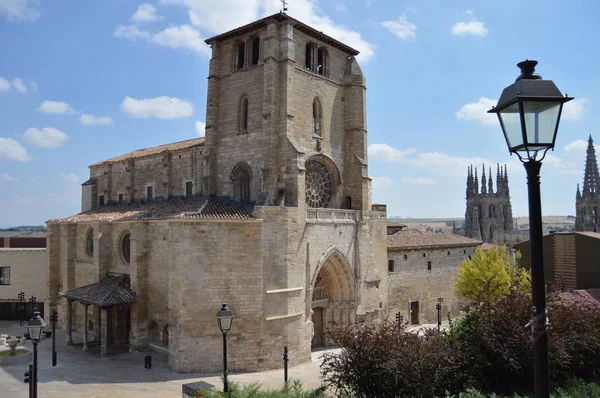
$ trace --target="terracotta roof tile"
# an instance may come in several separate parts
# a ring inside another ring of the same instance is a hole
[[[49,220],[47,224],[63,224],[85,222],[108,222],[142,220],[183,219],[239,219],[248,220],[256,218],[242,204],[228,199],[213,198],[205,199],[175,199],[145,203],[127,204],[118,204],[98,207],[90,211],[77,214],[66,218]]]
[[[132,303],[136,301],[135,295],[130,291],[129,276],[120,276],[118,277],[110,277],[95,283],[83,286],[66,291],[60,292],[59,295],[85,304],[96,305],[100,307],[107,307],[117,305]]]
[[[409,230],[402,230],[392,235],[388,235],[388,249],[395,250],[424,248],[449,247],[460,247],[477,246],[482,244],[482,242],[455,234],[447,234]]]
[[[98,166],[103,164],[121,162],[131,159],[137,159],[148,156],[156,155],[164,152],[181,150],[204,145],[205,138],[196,138],[188,140],[171,143],[149,148],[140,149],[121,155],[99,162],[92,164],[90,167]]]

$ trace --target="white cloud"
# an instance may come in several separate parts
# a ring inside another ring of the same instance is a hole
[[[37,110],[44,113],[51,114],[69,114],[69,115],[78,113],[67,103],[60,101],[51,101],[45,100],[38,108]]]
[[[416,178],[410,177],[404,177],[400,179],[403,183],[412,185],[423,186],[431,185],[436,184],[436,181],[432,179],[417,177]]]
[[[407,156],[417,151],[413,148],[409,148],[405,150],[399,150],[384,143],[382,144],[373,144],[369,145],[368,150],[368,156],[371,158],[375,158],[382,161],[389,162],[400,162],[404,161]]]
[[[473,21],[469,22],[460,22],[454,25],[451,30],[453,35],[463,37],[470,35],[477,36],[485,36],[488,34],[488,30],[485,27],[483,22],[477,21]]]
[[[25,162],[31,159],[26,150],[20,143],[13,139],[9,138],[4,138],[0,137],[0,160],[16,161],[20,161]]]
[[[394,21],[391,20],[382,22],[381,25],[387,29],[393,34],[399,38],[403,40],[410,40],[416,38],[416,34],[417,26],[407,21],[406,17],[407,16],[403,15],[398,17],[398,19]]]
[[[81,124],[86,125],[102,125],[111,124],[113,121],[111,117],[105,116],[98,117],[91,114],[82,114],[79,118]]]
[[[420,153],[416,159],[410,159],[410,163],[422,169],[452,176],[465,176],[467,168],[471,165],[478,165],[485,164],[489,166],[493,166],[497,164],[488,159],[479,157],[472,157],[452,156],[441,152],[437,152],[428,152]]]
[[[346,5],[342,3],[336,3],[335,6],[335,10],[339,12],[345,12],[347,9]]]
[[[498,123],[497,115],[493,114],[487,113],[493,106],[495,106],[497,101],[489,99],[490,98],[481,97],[477,102],[464,105],[456,114],[457,119],[469,120],[474,120],[478,121],[483,124],[488,125],[494,125]]]
[[[136,25],[132,25],[124,26],[120,25],[115,29],[114,34],[116,37],[128,39],[134,41],[138,39],[142,39],[158,45],[169,47],[175,49],[183,49],[192,51],[202,55],[210,56],[210,47],[205,43],[198,30],[189,25],[172,26],[153,34],[148,31],[142,30]]]
[[[155,21],[159,19],[156,13],[156,7],[151,4],[145,3],[138,6],[137,10],[131,18],[133,21],[140,22],[148,22]]]
[[[66,181],[75,183],[78,182],[79,178],[77,175],[72,172],[66,173],[65,174],[62,170],[59,175],[60,175],[60,177],[66,180]]]
[[[18,182],[18,178],[15,177],[6,173],[2,173],[1,175],[0,173],[0,180],[2,180],[10,182]]]
[[[9,91],[11,87],[11,83],[7,80],[1,77],[0,78],[0,92],[2,92]]]
[[[562,113],[561,120],[578,120],[582,119],[584,113],[590,101],[586,98],[577,98],[564,104]]]
[[[36,83],[34,83],[36,82],[32,80],[31,79],[29,84],[31,88],[33,91],[37,91],[38,87]]]
[[[26,93],[27,91],[27,89],[23,82],[21,78],[15,78],[12,83],[16,90],[20,92],[21,93]]]
[[[169,119],[184,118],[192,116],[194,109],[194,104],[187,100],[171,97],[162,96],[148,99],[138,99],[126,97],[121,104],[120,108],[131,116],[137,118],[150,118],[154,117],[162,119]]]
[[[160,4],[183,6],[187,11],[192,25],[204,32],[211,34],[219,34],[246,24],[265,16],[277,13],[281,8],[281,2],[277,0],[247,0],[243,1],[235,0],[205,1],[201,0],[160,0]],[[344,26],[336,24],[330,17],[318,14],[318,8],[313,0],[295,0],[293,7],[293,17],[321,32],[328,35],[357,50],[361,53],[358,57],[360,62],[367,62],[374,54],[375,46],[363,39],[360,33]]]
[[[564,147],[564,151],[568,152],[575,151],[579,152],[584,153],[587,148],[588,144],[588,142],[584,140],[576,140],[569,143]]]
[[[371,177],[372,181],[372,185],[374,189],[386,189],[390,188],[394,185],[394,181],[391,179],[387,177],[379,176],[375,176]]]
[[[196,120],[195,125],[196,130],[200,137],[204,137],[205,135],[205,123],[201,121],[197,121]]]
[[[4,16],[7,20],[14,21],[35,21],[40,18],[40,12],[35,7],[39,4],[39,0],[0,0],[0,15]]]
[[[140,30],[140,28],[136,25],[126,25],[128,26],[118,25],[113,34],[116,37],[123,38],[136,41],[135,40],[139,38],[145,39],[149,39],[151,36],[149,32]]]
[[[27,129],[23,135],[26,141],[33,145],[41,147],[50,148],[55,148],[60,147],[67,141],[68,137],[65,133],[55,128],[50,127],[46,127],[41,129],[31,128]]]

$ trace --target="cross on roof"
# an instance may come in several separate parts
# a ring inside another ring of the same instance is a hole
[[[287,11],[288,10],[287,5],[287,4],[286,0],[280,0],[282,4],[283,8],[283,12]]]

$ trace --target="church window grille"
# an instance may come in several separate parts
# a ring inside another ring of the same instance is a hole
[[[324,48],[319,48],[317,54],[317,73],[321,75],[326,76],[327,70],[327,50]]]
[[[130,234],[126,233],[123,237],[121,241],[121,253],[124,261],[128,264],[130,263]]]
[[[234,200],[235,200],[241,203],[250,203],[250,189],[251,181],[250,172],[247,166],[243,165],[238,165],[233,169],[232,176]]]
[[[394,272],[394,260],[388,260],[388,272]]]
[[[94,252],[93,237],[93,230],[91,227],[86,235],[85,246],[85,251],[88,256],[92,257]]]
[[[153,188],[152,186],[148,186],[147,189],[147,200],[149,201],[153,200]]]
[[[325,208],[333,196],[333,183],[331,175],[326,166],[315,160],[309,160],[306,164],[305,185],[306,203],[309,207],[316,208]]]
[[[246,46],[244,42],[240,42],[236,44],[235,61],[235,69],[237,70],[241,70],[244,68],[245,60],[245,48]]]
[[[250,40],[250,48],[251,52],[250,61],[250,65],[253,66],[257,65],[259,61],[260,45],[260,39],[257,37],[255,37]]]
[[[193,196],[193,183],[191,182],[186,182],[185,189],[186,187],[186,197],[188,197],[188,198]]]

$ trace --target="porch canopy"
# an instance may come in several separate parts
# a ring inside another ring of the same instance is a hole
[[[99,308],[99,314],[101,351],[101,355],[106,355],[107,352],[108,334],[107,323],[108,325],[107,308],[115,306],[127,305],[136,302],[135,292],[130,289],[130,280],[128,275],[113,277],[109,277],[94,283],[69,290],[60,292],[59,296],[67,298],[67,337],[69,345],[73,344],[72,335],[72,302],[77,301],[84,305],[83,340],[83,350],[87,352],[88,318],[88,306],[93,305]]]

